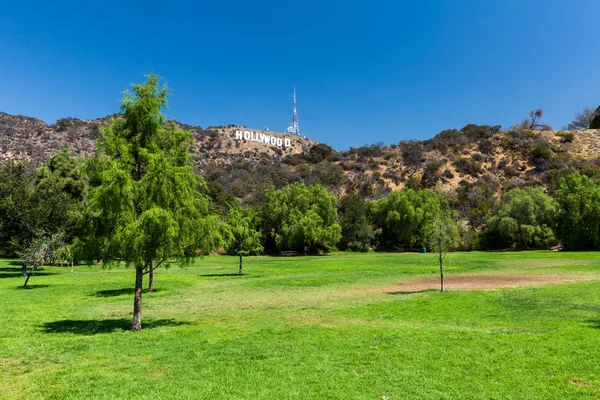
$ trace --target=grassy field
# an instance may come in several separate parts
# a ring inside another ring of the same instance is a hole
[[[600,253],[467,253],[451,255],[447,276],[489,275],[494,279],[516,274],[583,277],[587,280],[488,290],[452,290],[450,283],[445,294],[434,290],[400,291],[400,283],[438,274],[433,254],[340,254],[318,257],[271,258],[261,257],[248,258],[245,264],[246,275],[237,277],[237,258],[212,255],[185,269],[159,270],[155,277],[156,293],[143,293],[143,332],[129,332],[133,298],[134,269],[117,268],[46,268],[31,279],[29,289],[20,288],[23,282],[17,263],[0,259],[0,398],[45,399],[390,399],[557,399],[600,398],[600,279]]]

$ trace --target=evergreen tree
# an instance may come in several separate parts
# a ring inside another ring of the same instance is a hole
[[[219,218],[209,213],[209,199],[198,190],[204,185],[203,179],[193,173],[193,166],[189,152],[190,134],[173,124],[166,123],[161,109],[167,106],[167,87],[159,85],[159,78],[155,75],[150,75],[145,83],[133,85],[133,92],[126,92],[121,108],[123,116],[114,118],[103,127],[97,145],[98,150],[88,167],[90,184],[80,226],[82,230],[77,245],[78,252],[89,262],[100,259],[105,264],[122,262],[135,268],[135,293],[132,330],[141,330],[142,291],[143,275],[150,275],[149,289],[152,289],[152,272],[160,266],[167,266],[173,260],[182,265],[190,262],[197,253],[206,254],[222,243]]]

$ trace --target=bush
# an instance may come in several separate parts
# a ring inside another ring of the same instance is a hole
[[[460,157],[452,161],[459,173],[470,175],[476,178],[481,172],[481,164],[473,159],[465,157]]]

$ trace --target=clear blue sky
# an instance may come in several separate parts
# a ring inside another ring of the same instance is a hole
[[[36,117],[53,124],[60,117],[95,118],[117,111],[122,91],[133,82],[142,82],[144,73],[157,73],[165,77],[172,90],[168,117],[187,123],[204,126],[234,124],[283,131],[290,122],[293,86],[298,89],[298,111],[301,130],[309,137],[343,149],[381,141],[387,144],[410,138],[426,139],[446,128],[459,128],[468,123],[511,125],[523,119],[532,108],[544,108],[546,122],[558,129],[572,120],[573,114],[586,106],[600,106],[600,43],[598,31],[600,4],[597,0],[542,0],[304,1],[218,1],[182,2],[174,0],[166,2],[98,1],[94,2],[28,1],[4,1],[0,13],[0,111]]]

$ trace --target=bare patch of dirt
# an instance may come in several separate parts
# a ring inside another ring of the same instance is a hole
[[[445,276],[444,282],[445,290],[493,290],[506,287],[515,287],[529,285],[534,285],[565,282],[591,280],[595,278],[589,276],[567,275],[512,274],[501,274],[496,275],[459,275],[455,276],[449,275]],[[392,291],[395,293],[407,293],[416,292],[434,289],[439,290],[440,286],[440,280],[439,276],[433,277],[428,277],[411,280],[397,284]]]
[[[584,381],[579,379],[574,379],[576,380],[570,380],[569,383],[573,385],[580,386],[590,386],[590,384],[589,384]]]

